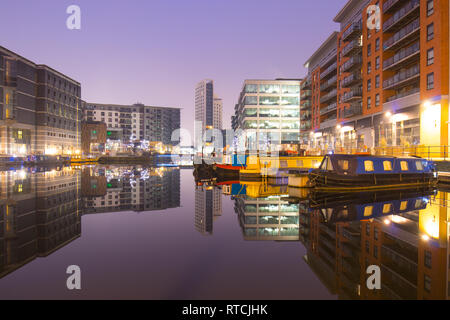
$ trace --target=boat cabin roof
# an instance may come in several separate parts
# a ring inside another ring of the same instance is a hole
[[[434,165],[432,162],[425,159],[413,157],[405,157],[401,158],[384,156],[358,155],[346,155],[337,154],[325,156],[320,167],[321,170],[334,171],[339,174],[387,174],[410,173],[431,173],[434,169]]]

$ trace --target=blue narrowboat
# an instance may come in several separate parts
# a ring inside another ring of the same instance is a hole
[[[317,210],[321,213],[324,222],[332,223],[354,221],[360,221],[387,216],[393,216],[405,214],[412,211],[426,209],[431,197],[436,194],[434,188],[416,189],[415,188],[410,191],[404,191],[396,190],[368,192],[355,194],[355,193],[340,194],[326,197],[322,197],[317,195],[313,195],[310,200],[310,209]]]
[[[428,160],[416,157],[407,157],[403,158],[363,155],[344,155],[336,154],[325,156],[319,168],[309,171],[309,185],[318,191],[329,192],[341,192],[368,190],[376,190],[390,188],[404,188],[417,186],[432,185],[437,182],[437,174],[435,166],[433,162]]]

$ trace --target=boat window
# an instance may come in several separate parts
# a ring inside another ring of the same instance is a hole
[[[392,208],[392,204],[384,204],[383,209],[383,214],[385,214],[390,213]]]
[[[392,162],[390,161],[384,161],[383,164],[384,170],[387,171],[392,171]]]
[[[364,161],[365,171],[369,172],[373,172],[374,170],[373,161]]]
[[[423,203],[424,202],[420,199],[417,199],[415,204],[415,208],[417,209],[421,207],[422,207]]]
[[[328,159],[329,158],[325,158],[322,163],[320,167],[320,169],[325,170],[326,170]]]
[[[422,161],[416,161],[416,169],[419,171],[423,171],[424,167],[423,169],[423,165]]]
[[[373,212],[373,206],[366,206],[364,209],[364,215],[365,217],[372,216]]]
[[[349,170],[349,161],[347,160],[339,160],[338,163],[339,167],[343,170],[345,171]]]
[[[402,211],[407,209],[407,206],[408,202],[406,201],[402,201],[400,206],[400,210],[402,210]]]
[[[288,167],[288,163],[287,160],[281,160],[280,163],[281,168],[287,168]]]
[[[333,171],[334,169],[332,163],[330,159],[328,159],[327,164],[327,168],[326,166],[327,171]]]
[[[304,167],[303,160],[297,160],[297,167],[303,168]]]
[[[404,171],[408,171],[408,165],[407,161],[401,161],[401,170]]]

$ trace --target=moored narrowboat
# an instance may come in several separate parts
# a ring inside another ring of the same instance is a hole
[[[325,156],[319,168],[310,171],[308,176],[309,180],[309,185],[318,191],[329,192],[342,192],[368,190],[375,190],[391,188],[405,188],[426,185],[434,185],[437,181],[437,174],[434,163],[425,159],[414,157],[407,157],[403,158],[363,155],[344,155],[337,154]]]

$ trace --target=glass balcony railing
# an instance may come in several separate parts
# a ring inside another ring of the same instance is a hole
[[[324,71],[320,74],[320,76],[322,79],[326,77],[332,73],[333,71],[337,70],[337,62],[336,62],[331,65]]]
[[[311,105],[311,101],[302,101],[301,104],[301,108],[302,110],[310,108],[312,104]]]
[[[337,103],[333,103],[329,105],[326,108],[322,108],[320,111],[320,115],[323,115],[333,111],[336,111],[337,107]]]
[[[337,89],[335,89],[331,91],[325,95],[320,97],[320,101],[322,102],[326,102],[331,99],[337,96]]]
[[[403,1],[401,0],[387,0],[383,5],[383,13],[386,13],[395,6],[401,2]]]
[[[416,31],[420,29],[420,20],[416,19],[405,27],[400,30],[391,37],[384,42],[383,47],[384,50],[388,50],[392,48],[393,46],[409,36],[411,34]]]
[[[384,81],[383,82],[383,88],[386,89],[392,88],[396,86],[401,84],[406,81],[412,79],[416,77],[420,74],[420,66],[421,65],[417,64],[408,69],[400,72],[396,74],[392,77]]]
[[[352,57],[342,65],[342,68],[344,72],[353,68],[354,67],[360,66],[362,63],[362,57],[360,56],[354,56]]]
[[[301,90],[309,88],[311,85],[311,80],[309,79],[307,79],[301,83],[300,88]]]
[[[346,118],[350,118],[354,116],[361,115],[362,113],[362,104],[354,104],[349,107],[350,108],[345,108],[344,111],[344,117]]]
[[[420,6],[420,0],[412,0],[407,3],[407,4],[403,6],[390,18],[383,23],[383,31],[385,32],[387,31],[401,21],[406,17],[412,12]]]
[[[342,87],[348,87],[355,84],[355,83],[360,82],[362,81],[362,77],[360,72],[356,72],[344,78],[342,83]]]
[[[337,76],[338,75],[334,76],[327,81],[322,84],[320,88],[321,92],[322,91],[326,90],[337,83]]]
[[[392,96],[387,98],[386,101],[387,102],[391,102],[395,100],[400,99],[404,97],[419,93],[420,93],[420,88],[418,87],[414,88],[414,89],[403,92],[398,93]]]
[[[404,60],[411,56],[415,55],[415,54],[420,52],[420,43],[418,42],[406,48],[401,49],[399,52],[392,57],[388,59],[383,62],[383,69],[385,70],[396,65],[403,60]]]
[[[358,39],[350,41],[347,45],[346,45],[342,51],[343,56],[347,56],[351,54],[351,53],[358,52],[360,51],[362,47],[361,45],[361,41]]]
[[[303,90],[301,93],[300,97],[302,98],[300,99],[305,99],[306,97],[310,97],[312,95],[312,91],[310,90]]]
[[[342,40],[344,40],[344,41],[350,37],[350,36],[354,36],[359,35],[362,33],[362,22],[356,22],[352,24],[348,27],[346,31],[343,32],[342,36]]]
[[[357,99],[361,99],[362,97],[362,88],[358,87],[356,88],[351,88],[351,90],[343,94],[342,99],[343,102],[348,102]]]

